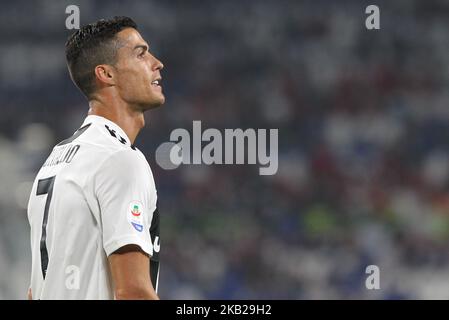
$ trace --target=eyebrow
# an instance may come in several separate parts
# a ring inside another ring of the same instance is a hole
[[[149,47],[146,45],[137,45],[132,49],[134,50],[142,48],[143,49],[146,51],[148,51]]]

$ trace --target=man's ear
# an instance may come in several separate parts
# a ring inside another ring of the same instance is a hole
[[[115,83],[115,72],[114,68],[110,65],[107,65],[103,64],[101,65],[97,65],[95,68],[94,73],[95,71],[96,80],[102,84],[108,86],[114,85]]]

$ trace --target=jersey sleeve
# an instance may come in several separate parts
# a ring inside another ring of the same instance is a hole
[[[120,248],[126,245],[133,244],[137,245],[145,252],[151,256],[153,255],[153,247],[149,231],[155,206],[153,204],[155,200],[150,197],[155,194],[154,183],[143,160],[136,155],[132,149],[117,152],[109,157],[100,167],[95,177],[94,186],[100,209],[100,218],[102,226],[102,237],[104,250],[108,256]]]

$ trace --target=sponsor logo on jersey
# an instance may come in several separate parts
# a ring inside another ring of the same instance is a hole
[[[154,251],[157,253],[161,252],[160,251],[160,240],[159,236],[156,236],[154,241],[153,248],[154,246]]]
[[[129,223],[133,226],[136,231],[141,232],[142,232],[144,227],[143,218],[143,206],[141,202],[137,201],[133,201],[129,203],[128,209],[127,216]]]

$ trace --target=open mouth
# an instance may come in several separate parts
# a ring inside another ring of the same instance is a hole
[[[153,86],[160,87],[161,85],[161,83],[162,79],[160,78],[157,79],[151,82],[152,87]]]

